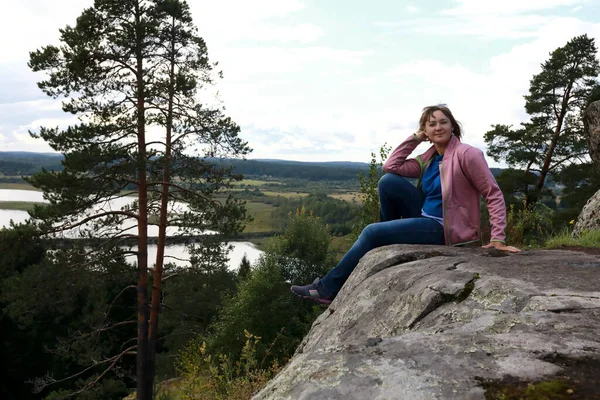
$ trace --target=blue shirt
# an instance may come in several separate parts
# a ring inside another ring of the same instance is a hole
[[[443,224],[442,190],[439,165],[443,158],[443,155],[436,155],[426,169],[423,176],[421,184],[421,188],[424,195],[425,199],[422,209],[422,215],[434,219]]]

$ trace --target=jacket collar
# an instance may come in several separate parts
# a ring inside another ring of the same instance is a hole
[[[444,155],[445,155],[444,159],[449,159],[451,155],[455,150],[457,146],[461,143],[459,139],[454,135],[452,135],[446,148]],[[425,153],[423,158],[427,160],[431,159],[437,155],[437,151],[433,145],[425,152]],[[445,156],[448,155],[448,157]]]

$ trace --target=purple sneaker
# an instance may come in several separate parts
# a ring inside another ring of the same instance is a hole
[[[326,296],[323,292],[323,290],[320,286],[320,278],[316,278],[314,282],[311,284],[303,286],[297,286],[295,285],[291,286],[291,291],[296,295],[301,298],[311,300],[319,303],[326,304],[330,304],[333,300],[330,296]]]

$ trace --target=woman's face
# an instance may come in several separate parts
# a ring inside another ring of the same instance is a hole
[[[452,133],[452,124],[449,118],[441,111],[438,110],[433,113],[429,119],[425,124],[425,134],[430,141],[435,144],[442,145],[446,145],[449,141],[451,137]]]

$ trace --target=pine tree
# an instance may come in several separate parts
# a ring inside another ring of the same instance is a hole
[[[525,96],[525,109],[531,117],[529,122],[523,124],[518,130],[506,125],[494,125],[492,130],[485,134],[485,140],[488,147],[488,153],[496,162],[505,159],[510,166],[524,169],[524,177],[528,177],[530,172],[537,172],[538,177],[533,192],[528,195],[527,202],[534,203],[541,192],[549,173],[558,172],[570,163],[583,161],[587,155],[586,140],[581,116],[591,94],[597,84],[597,77],[600,72],[600,64],[596,57],[597,49],[593,38],[583,35],[572,39],[564,46],[558,48],[551,53],[549,59],[543,63],[541,72],[533,76],[530,82],[529,94]]]
[[[251,271],[251,264],[249,260],[248,259],[246,254],[244,254],[240,263],[239,269],[237,274],[239,279],[243,280],[247,278],[249,275]]]
[[[43,190],[51,204],[34,209],[32,215],[44,231],[52,233],[69,232],[91,240],[86,255],[90,266],[102,259],[130,255],[136,256],[138,273],[137,294],[137,395],[139,399],[152,399],[153,378],[167,227],[178,226],[179,234],[195,236],[209,230],[219,234],[207,235],[191,249],[193,264],[219,263],[225,260],[222,242],[224,235],[240,230],[246,214],[243,205],[230,196],[220,202],[214,199],[241,177],[211,161],[216,157],[240,157],[250,152],[248,146],[239,136],[239,127],[224,115],[222,106],[200,104],[196,98],[199,91],[209,88],[220,74],[209,61],[206,46],[194,27],[187,3],[181,0],[96,0],[93,7],[85,9],[74,25],[61,29],[61,47],[47,46],[31,53],[29,64],[33,71],[46,73],[47,79],[38,84],[47,95],[57,98],[64,95],[63,110],[78,116],[81,122],[65,129],[42,127],[33,136],[43,138],[55,150],[64,154],[63,171],[44,171],[31,177],[30,183]],[[158,224],[158,249],[153,272],[148,257],[149,226]],[[132,200],[122,207],[109,206],[118,199]],[[147,292],[150,281],[152,285],[151,303]],[[135,198],[126,196],[128,190],[135,190]]]

